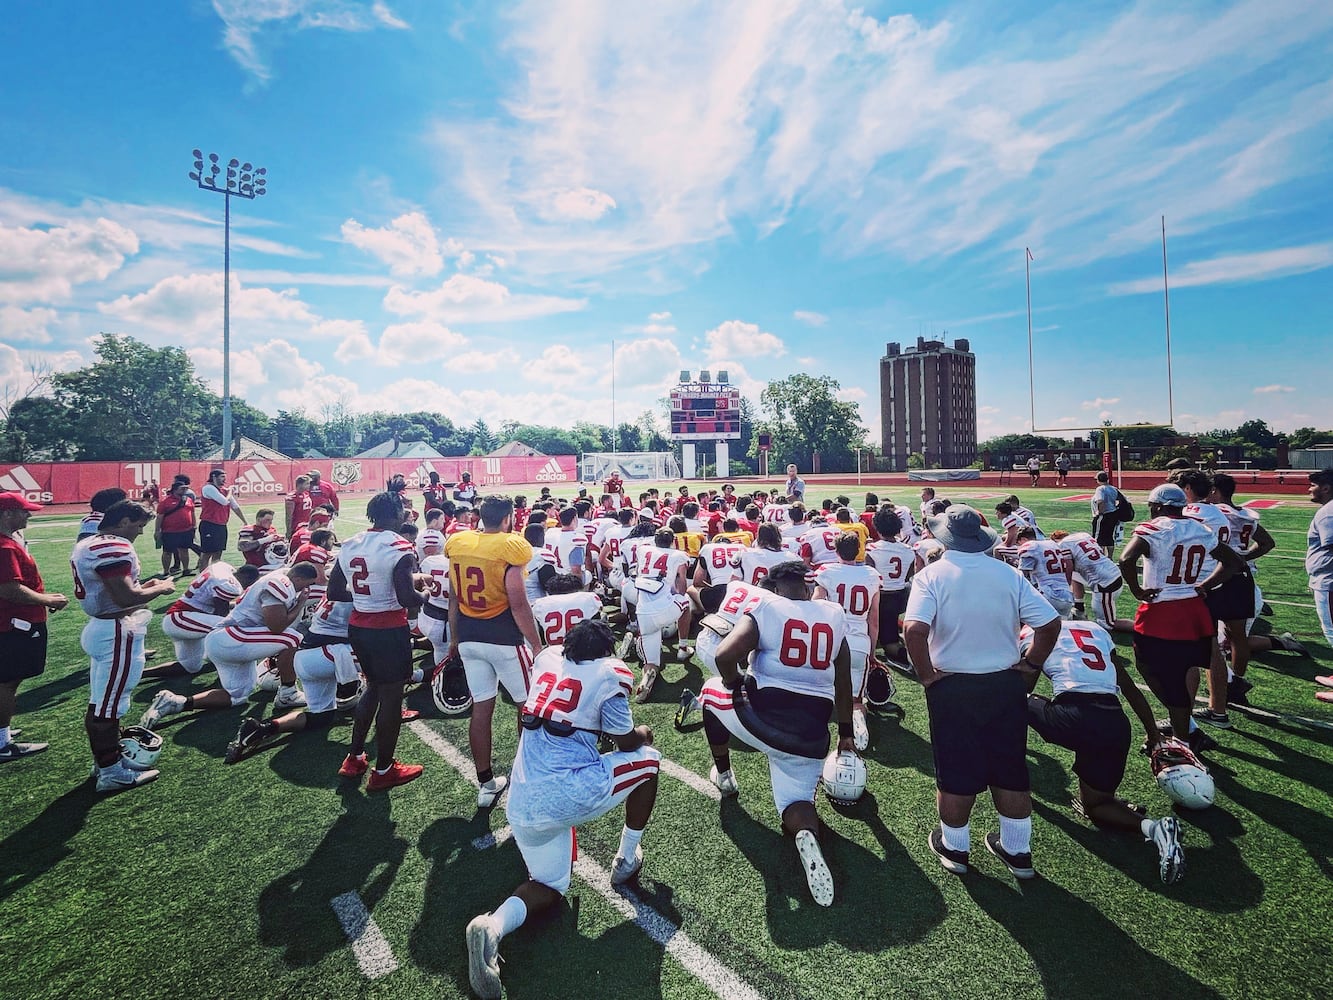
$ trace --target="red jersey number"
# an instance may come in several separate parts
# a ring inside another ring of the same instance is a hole
[[[784,626],[782,641],[779,651],[779,660],[786,666],[797,668],[827,669],[832,664],[834,639],[832,627],[828,623],[817,622],[812,625],[800,620],[789,619]]]
[[[582,684],[576,678],[566,677],[557,681],[556,674],[545,673],[536,679],[534,686],[541,690],[533,704],[533,714],[550,720],[555,712],[570,713],[577,707],[581,696]],[[552,693],[558,696],[552,698]]]
[[[351,559],[349,564],[353,572],[349,582],[349,587],[353,594],[364,596],[370,595],[371,591],[367,582],[370,574],[367,562],[362,556]]]
[[[1087,629],[1071,629],[1070,634],[1078,648],[1085,654],[1081,659],[1084,665],[1095,671],[1106,670],[1107,664],[1102,652],[1096,643],[1092,632]]]

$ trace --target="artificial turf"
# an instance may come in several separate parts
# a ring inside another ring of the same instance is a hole
[[[973,871],[961,879],[942,870],[924,843],[934,819],[931,756],[921,689],[899,679],[906,719],[872,718],[869,791],[857,806],[839,811],[819,800],[838,897],[827,911],[812,904],[790,841],[780,834],[762,756],[735,751],[741,796],[720,804],[666,775],[644,844],[647,860],[637,894],[762,997],[999,996],[1314,996],[1332,979],[1333,712],[1313,701],[1311,677],[1333,669],[1312,609],[1300,559],[1313,506],[1293,501],[1261,515],[1279,545],[1258,572],[1276,631],[1290,630],[1310,645],[1313,659],[1265,653],[1251,665],[1253,713],[1232,712],[1236,726],[1209,756],[1219,800],[1206,812],[1181,811],[1189,871],[1175,887],[1160,885],[1154,850],[1133,837],[1099,832],[1069,811],[1070,754],[1029,739],[1035,806],[1033,853],[1041,878],[1017,884],[981,846],[981,834],[996,827],[992,807],[979,803],[973,822]],[[477,850],[472,842],[505,826],[503,807],[478,814],[472,786],[405,727],[398,756],[427,766],[421,780],[383,795],[337,779],[348,729],[296,735],[230,768],[220,758],[243,715],[267,712],[267,694],[247,708],[168,719],[161,778],[149,787],[109,798],[94,795],[82,723],[88,673],[78,640],[85,616],[75,607],[53,616],[48,671],[21,689],[17,721],[27,739],[51,742],[45,755],[0,767],[0,997],[15,998],[158,996],[458,997],[468,995],[463,929],[472,915],[496,906],[524,874],[514,843]],[[574,880],[577,905],[505,939],[502,975],[510,997],[702,997],[710,989],[581,879]],[[681,687],[699,688],[699,666],[667,666],[650,704],[634,708],[668,759],[706,776],[710,760],[697,724],[677,733],[670,722]],[[360,895],[392,950],[398,969],[373,981],[362,974],[329,901],[350,890]],[[64,589],[77,518],[39,516],[27,534],[50,590]],[[1087,503],[1059,501],[1071,491],[1019,491],[1047,528],[1086,526]],[[580,852],[609,867],[622,820],[616,812],[579,831]],[[1122,793],[1159,814],[1167,807],[1143,758],[1133,756]],[[439,718],[419,691],[410,700],[428,726],[466,754],[466,720]],[[507,771],[516,736],[497,712],[496,761]],[[136,690],[130,721],[146,706],[155,685]],[[139,541],[146,574],[157,568],[150,540]],[[171,657],[155,620],[148,643]],[[356,530],[349,512],[338,529]]]

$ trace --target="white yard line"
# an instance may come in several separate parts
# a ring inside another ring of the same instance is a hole
[[[761,995],[721,963],[720,959],[695,942],[680,926],[643,901],[628,888],[611,886],[610,871],[582,851],[574,865],[574,871],[583,881],[660,946],[713,993],[724,1000],[761,1000]],[[474,787],[478,785],[472,763],[451,743],[420,720],[408,723],[408,728]],[[687,774],[711,788],[711,784],[672,763],[670,768]],[[680,779],[703,793],[708,794],[691,781]],[[501,833],[508,831],[507,827],[493,835],[498,843]],[[473,842],[474,848],[487,839],[483,837]],[[663,770],[671,771],[664,760]]]
[[[378,979],[395,971],[399,967],[387,940],[374,921],[357,892],[349,891],[331,899],[330,904],[348,939],[361,972],[369,979]]]

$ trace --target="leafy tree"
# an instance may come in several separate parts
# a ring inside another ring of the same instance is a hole
[[[0,460],[12,462],[32,461],[37,455],[58,461],[71,459],[76,451],[71,432],[71,415],[67,407],[48,396],[28,396],[16,401],[9,410],[8,417],[0,433]]]
[[[470,428],[471,444],[469,454],[480,456],[489,453],[499,446],[494,434],[482,418],[478,418]]]
[[[293,411],[279,410],[277,417],[272,420],[272,435],[276,437],[276,448],[287,455],[303,455],[308,449],[326,450],[324,436],[320,425],[307,417],[303,409],[298,409]],[[334,451],[341,449],[334,445]]]
[[[780,380],[770,382],[761,395],[761,404],[768,416],[768,426],[773,436],[773,465],[795,462],[801,469],[810,470],[815,452],[821,455],[821,468],[827,471],[842,471],[854,467],[854,448],[864,445],[866,431],[860,424],[859,405],[835,398],[841,384],[831,377],[797,373]]]
[[[1318,430],[1313,427],[1301,427],[1293,431],[1289,438],[1290,447],[1298,449],[1306,449],[1319,444],[1333,444],[1333,430]]]

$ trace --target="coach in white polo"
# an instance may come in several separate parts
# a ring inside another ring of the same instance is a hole
[[[989,788],[999,816],[1000,833],[987,833],[984,844],[1019,878],[1032,878],[1030,786],[1026,760],[1026,673],[1040,669],[1058,638],[1061,624],[1055,610],[1016,569],[989,554],[997,541],[996,532],[983,525],[977,510],[956,504],[928,521],[932,535],[946,548],[941,558],[917,572],[905,614],[905,645],[917,675],[925,687],[935,768],[940,825],[929,834],[929,845],[947,871],[966,874],[970,844],[969,816],[977,794]],[[1022,624],[1035,629],[1026,661],[1020,657],[1018,634]]]

